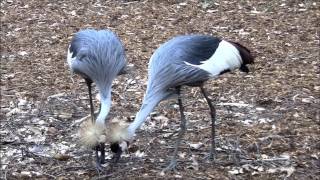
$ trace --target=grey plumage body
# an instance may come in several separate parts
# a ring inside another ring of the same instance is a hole
[[[108,96],[108,91],[111,87],[113,79],[123,70],[126,64],[126,60],[124,48],[118,37],[111,31],[107,30],[102,30],[98,31],[89,29],[87,30],[83,30],[77,33],[74,37],[72,41],[69,49],[72,54],[72,58],[77,58],[69,63],[70,66],[73,71],[83,76],[90,79],[97,84],[98,87],[102,96]]]
[[[148,79],[147,88],[142,105],[134,120],[127,129],[126,135],[126,139],[131,139],[136,131],[143,123],[147,117],[157,105],[161,101],[174,95],[178,95],[178,103],[180,108],[181,120],[180,130],[175,148],[174,155],[169,166],[164,170],[173,169],[176,164],[177,152],[180,141],[186,129],[186,123],[180,90],[181,86],[185,85],[192,86],[196,86],[200,87],[201,91],[205,98],[209,106],[212,122],[212,143],[210,151],[210,157],[213,157],[215,146],[214,138],[215,130],[215,109],[204,88],[203,83],[210,78],[215,78],[224,73],[238,68],[242,71],[248,72],[246,65],[253,63],[253,58],[248,49],[238,43],[223,40],[215,37],[202,35],[186,35],[173,38],[160,46],[154,53],[150,59],[148,70]],[[112,147],[119,147],[116,141]],[[114,148],[114,151],[121,151],[121,148]]]
[[[160,46],[154,53],[151,58],[149,64],[148,83],[145,100],[150,99],[153,95],[159,96],[159,93],[164,95],[162,96],[167,96],[175,92],[170,88],[184,85],[191,85],[208,80],[210,77],[210,73],[202,69],[192,66],[186,64],[185,62],[193,64],[200,64],[200,62],[207,60],[211,57],[217,47],[217,43],[221,41],[220,39],[208,36],[196,35],[190,36],[179,36],[174,38]]]
[[[134,133],[137,128],[139,128],[149,114],[161,100],[168,98],[176,94],[175,88],[183,85],[198,86],[210,78],[215,78],[223,72],[244,66],[254,60],[253,59],[248,51],[247,56],[240,54],[237,49],[247,50],[246,48],[240,45],[232,45],[235,43],[225,41],[215,37],[202,35],[184,35],[175,37],[161,45],[153,54],[150,59],[148,69],[148,79],[147,88],[142,105],[133,123],[129,127],[129,133]]]
[[[84,142],[89,146],[93,145],[96,152],[97,162],[98,168],[102,169],[100,164],[105,162],[105,147],[104,142],[99,142],[101,130],[101,128],[105,128],[105,122],[111,106],[111,90],[112,82],[118,74],[121,74],[125,67],[126,63],[125,51],[123,46],[116,34],[108,30],[99,30],[85,29],[87,30],[82,30],[75,34],[69,47],[67,61],[71,70],[75,73],[81,75],[86,81],[88,87],[92,124],[94,125],[87,129],[83,136]],[[91,84],[95,82],[99,90],[101,103],[100,110],[98,117],[95,120],[94,113],[91,90]],[[98,150],[101,152],[99,156]]]

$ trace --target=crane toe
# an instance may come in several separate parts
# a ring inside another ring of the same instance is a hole
[[[167,167],[162,170],[162,173],[164,173],[168,171],[176,171],[177,161],[174,157],[170,162],[170,163]]]
[[[203,160],[212,161],[214,162],[216,158],[216,154],[213,152],[211,151],[203,157]]]

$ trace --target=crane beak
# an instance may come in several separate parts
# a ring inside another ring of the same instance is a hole
[[[96,153],[96,163],[99,165],[97,166],[102,166],[100,165],[105,163],[105,144],[103,143],[101,143],[99,144],[94,148]],[[100,151],[100,156],[99,154]]]
[[[116,164],[119,160],[121,156],[121,155],[124,151],[128,149],[129,143],[130,142],[124,141],[119,144],[120,143],[112,143],[110,146],[111,151],[114,153],[114,154],[113,159],[112,157],[114,163]]]
[[[114,143],[110,145],[110,148],[111,150],[114,154],[112,158],[112,161],[116,164],[119,160],[121,156],[122,152],[123,153],[122,149],[119,144],[120,143]]]
[[[119,151],[115,153],[112,158],[113,163],[115,164],[119,162],[122,152],[123,151]]]
[[[249,72],[249,68],[245,65],[243,63],[240,67],[240,71],[247,73]]]

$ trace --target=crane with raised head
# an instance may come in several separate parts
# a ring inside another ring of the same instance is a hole
[[[116,76],[123,73],[126,63],[125,49],[116,34],[109,30],[101,30],[85,29],[76,33],[72,39],[68,50],[67,61],[71,71],[83,77],[88,87],[89,98],[90,104],[91,122],[86,125],[83,130],[81,136],[81,144],[94,149],[96,153],[96,161],[99,168],[101,164],[105,163],[105,142],[100,138],[105,132],[105,122],[111,107],[111,97],[112,83]],[[95,83],[99,91],[101,103],[100,106],[100,111],[96,119],[94,115],[94,108],[92,98],[92,83]]]
[[[161,45],[154,53],[149,61],[147,89],[143,100],[142,105],[133,122],[122,128],[115,128],[121,132],[115,132],[112,138],[111,149],[118,158],[132,140],[135,133],[145,121],[147,117],[160,102],[173,96],[177,96],[181,120],[180,125],[180,129],[175,146],[173,155],[169,165],[163,170],[171,170],[175,168],[177,163],[177,155],[180,142],[186,130],[186,119],[184,113],[184,108],[181,96],[181,87],[185,85],[193,87],[199,87],[201,92],[206,100],[209,106],[211,117],[211,145],[209,157],[214,159],[215,151],[215,126],[216,112],[214,106],[209,98],[207,91],[204,87],[204,83],[211,78],[215,78],[224,73],[237,69],[239,69],[244,72],[249,72],[247,65],[254,63],[254,59],[249,49],[238,43],[206,35],[184,35],[175,37]]]

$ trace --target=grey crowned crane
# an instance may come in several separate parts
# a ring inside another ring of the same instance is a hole
[[[144,123],[147,117],[159,103],[159,102],[177,94],[181,120],[180,129],[176,143],[174,153],[170,163],[164,170],[171,170],[175,168],[177,161],[177,154],[179,145],[186,129],[186,121],[184,113],[184,109],[180,92],[181,86],[185,86],[199,87],[210,108],[211,116],[211,131],[212,139],[209,157],[213,159],[215,152],[215,121],[216,111],[203,85],[209,78],[216,78],[222,74],[239,68],[242,72],[250,72],[246,65],[254,63],[254,59],[250,52],[250,50],[238,43],[220,39],[215,37],[203,35],[182,35],[174,38],[161,45],[154,53],[150,59],[148,71],[148,79],[147,88],[142,105],[133,122],[127,126],[117,127],[119,132],[114,132],[113,142],[111,142],[111,150],[116,153],[115,156],[120,156],[125,147],[132,141],[133,136],[138,128]]]
[[[82,30],[76,33],[71,41],[68,52],[67,61],[71,71],[83,77],[88,87],[91,117],[91,122],[86,124],[86,125],[81,132],[81,144],[94,149],[96,153],[96,159],[98,167],[101,167],[101,165],[105,160],[105,142],[101,138],[105,132],[105,122],[111,106],[111,91],[112,83],[116,76],[122,73],[126,65],[126,60],[124,48],[116,34],[109,30],[101,30],[85,29],[87,30]],[[99,115],[95,119],[94,114],[94,109],[92,99],[91,86],[93,82],[96,84],[99,91],[101,102]]]

